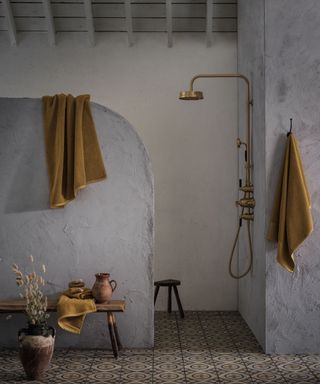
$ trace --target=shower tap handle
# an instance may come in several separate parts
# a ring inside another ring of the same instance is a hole
[[[245,162],[247,162],[247,150],[245,150]]]
[[[242,188],[242,180],[240,177],[239,182],[239,188]]]

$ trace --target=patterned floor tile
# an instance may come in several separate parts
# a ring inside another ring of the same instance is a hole
[[[152,381],[152,377],[153,373],[151,367],[150,369],[140,370],[136,370],[128,369],[124,368],[121,373],[121,382],[129,382],[131,383],[133,381],[145,383],[151,383]]]
[[[132,355],[125,354],[122,354],[120,360],[119,360],[122,366],[126,365],[130,365],[133,363],[137,363],[149,365],[152,365],[154,356],[152,355],[154,354],[137,354],[133,353]]]
[[[242,360],[240,356],[238,354],[230,353],[218,353],[214,352],[212,355],[212,358],[215,364],[219,367],[222,365],[230,363],[237,363],[241,365],[242,364]]]
[[[310,373],[306,371],[304,372],[294,372],[282,374],[285,380],[286,381],[290,383],[319,383],[318,379],[313,375]]]
[[[183,357],[185,365],[198,362],[205,363],[209,363],[213,364],[212,356],[208,350],[207,350],[202,353],[196,353],[192,352],[192,353],[184,351],[183,352]]]
[[[251,383],[253,382],[251,377],[247,370],[243,368],[235,370],[218,370],[217,373],[219,378],[222,383],[236,382],[243,383],[243,382],[247,383]]]
[[[269,371],[260,371],[250,372],[251,378],[252,378],[254,382],[268,382],[268,383],[272,382],[276,383],[285,381],[284,380],[284,378],[282,375],[271,370]]]
[[[180,356],[181,358],[182,353],[180,347],[178,348],[158,348],[154,349],[154,356],[164,356],[173,355]],[[170,356],[169,357],[170,359]]]
[[[219,382],[219,378],[214,368],[210,368],[212,369],[200,370],[193,370],[187,369],[185,370],[186,380],[188,384],[191,383],[214,383]]]
[[[87,370],[69,370],[71,371],[65,370],[64,372],[56,373],[55,376],[62,383],[66,381],[69,382],[85,382],[86,379],[89,373]]]
[[[88,375],[88,379],[89,378],[96,381],[97,382],[107,382],[111,380],[114,380],[119,379],[120,375],[121,377],[121,370],[105,371],[97,371],[91,370],[95,372]]]
[[[155,347],[151,349],[129,349],[121,351],[119,359],[115,360],[111,351],[105,350],[82,350],[67,349],[55,351],[51,364],[42,382],[33,383],[68,384],[127,384],[191,384],[195,383],[208,384],[287,384],[320,383],[320,355],[265,355],[248,327],[239,314],[231,311],[207,312],[203,311],[197,312],[186,312],[186,317],[183,321],[175,311],[170,314],[163,312],[155,313]],[[0,349],[0,384],[28,383],[16,351],[12,350]]]
[[[97,372],[111,372],[116,371],[114,372],[121,370],[121,361],[120,359],[116,360],[116,364],[114,361],[109,361],[111,360],[103,361],[102,359],[100,360],[95,360],[91,368],[93,370]]]
[[[152,348],[148,349],[141,349],[143,348],[135,349],[126,349],[128,348],[121,350],[121,356],[125,356],[142,355],[153,355],[153,350]]]
[[[161,382],[161,380],[164,382],[185,382],[185,373],[183,369],[184,368],[178,369],[176,369],[172,371],[164,370],[160,370],[156,368],[155,367],[153,374],[153,379],[156,381]]]

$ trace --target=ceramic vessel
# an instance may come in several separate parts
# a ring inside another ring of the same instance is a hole
[[[116,281],[114,280],[109,281],[110,274],[108,273],[97,273],[96,275],[95,273],[96,280],[92,288],[92,294],[95,299],[97,303],[107,303],[111,301],[113,291],[116,289],[117,285]]]
[[[45,324],[40,326],[30,325],[28,328],[20,329],[18,333],[19,349],[19,356],[28,379],[33,380],[41,380],[50,363],[54,349],[55,335],[55,329],[52,327]]]
[[[69,281],[68,286],[70,288],[83,288],[85,287],[85,283],[81,280],[74,280],[70,282]]]

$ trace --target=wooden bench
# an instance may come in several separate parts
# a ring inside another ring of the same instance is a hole
[[[96,303],[97,312],[107,312],[107,320],[111,343],[114,357],[117,358],[119,350],[122,348],[114,314],[114,312],[125,312],[125,300],[113,300],[109,303],[105,304],[104,303],[100,304]],[[25,310],[25,300],[7,300],[5,301],[0,301],[0,313],[23,313]],[[57,312],[57,300],[49,300],[47,310],[49,312]]]

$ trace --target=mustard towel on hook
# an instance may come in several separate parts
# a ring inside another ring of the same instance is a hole
[[[79,189],[84,188],[87,184],[105,179],[106,174],[92,116],[90,108],[90,95],[82,95],[75,97],[71,95],[60,94],[53,96],[45,96],[42,98],[43,108],[46,152],[49,178],[50,196],[50,208],[64,207],[66,203],[75,198]]]
[[[311,201],[304,173],[297,140],[292,133],[288,135],[282,172],[276,194],[267,237],[268,240],[272,240],[278,242],[277,261],[290,272],[294,271],[295,264],[294,257],[294,252],[298,247],[309,235],[313,229],[313,223],[311,211]]]

